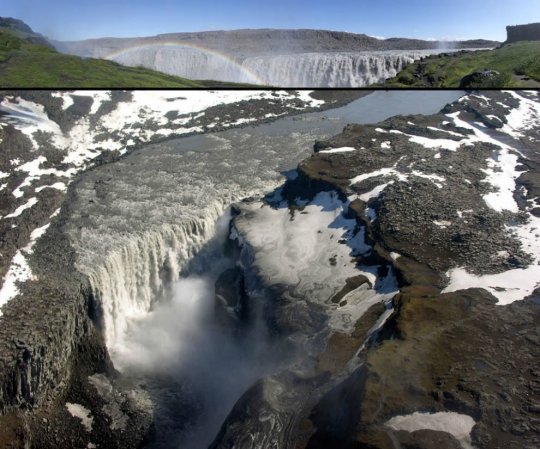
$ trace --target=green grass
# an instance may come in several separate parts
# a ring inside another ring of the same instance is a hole
[[[232,83],[221,83],[209,81],[195,81],[175,76],[168,75],[148,69],[139,67],[127,67],[108,60],[90,58],[86,59],[63,54],[44,46],[31,43],[9,31],[0,29],[0,88],[61,88],[80,87],[103,88],[202,88],[216,85],[235,86],[246,86]]]
[[[462,78],[476,71],[487,69],[499,71],[501,76],[483,87],[525,87],[530,85],[521,78],[526,77],[540,83],[540,41],[528,41],[509,44],[493,50],[485,51],[469,52],[461,55],[449,56],[435,56],[410,64],[394,78],[384,83],[384,87],[459,87]]]

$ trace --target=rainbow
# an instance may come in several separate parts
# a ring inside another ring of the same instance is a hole
[[[265,81],[252,71],[245,67],[231,56],[217,51],[206,48],[202,46],[190,43],[184,43],[172,41],[164,41],[138,45],[127,46],[117,50],[108,53],[102,56],[104,59],[115,60],[120,57],[134,51],[147,49],[169,47],[178,48],[186,48],[200,52],[205,55],[214,57],[221,61],[226,65],[231,65],[237,69],[246,76],[247,82],[258,84],[266,84]]]

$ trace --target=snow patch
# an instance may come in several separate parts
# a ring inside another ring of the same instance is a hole
[[[298,90],[297,93],[298,98],[304,102],[309,106],[312,107],[316,107],[320,106],[326,102],[323,100],[319,100],[312,97],[311,94],[315,91],[303,90]]]
[[[382,184],[376,187],[370,191],[361,195],[358,196],[359,199],[365,202],[367,202],[373,198],[375,198],[379,197],[381,193],[385,190],[387,186],[393,183],[393,181],[390,181],[390,182]]]
[[[48,222],[47,224],[32,231],[28,245],[21,250],[18,250],[12,260],[9,268],[3,280],[2,288],[0,290],[0,318],[2,315],[1,308],[10,300],[19,294],[18,283],[24,282],[35,278],[32,273],[25,256],[26,255],[32,254],[34,245],[39,238],[44,234],[50,225]],[[61,211],[58,209],[49,217],[52,219]]]
[[[426,148],[435,149],[443,148],[452,151],[456,151],[462,145],[461,141],[457,141],[448,139],[432,139],[425,137],[417,136],[413,136],[409,135],[410,137],[409,141],[423,146]]]
[[[66,403],[66,407],[68,411],[72,416],[81,420],[82,424],[87,432],[92,432],[93,418],[91,415],[91,411],[83,406],[79,404],[73,403]]]
[[[463,138],[463,135],[453,131],[447,130],[442,129],[430,126],[429,126],[426,128],[435,131],[442,132],[455,136],[462,138]]]
[[[333,148],[319,151],[319,153],[340,153],[347,152],[356,151],[356,148],[350,147],[341,147],[339,148]]]
[[[397,416],[392,418],[385,425],[395,430],[401,430],[409,432],[426,429],[445,432],[454,436],[460,443],[463,449],[473,449],[470,434],[476,423],[473,418],[467,415],[450,412],[426,413],[415,412],[414,414]]]
[[[483,181],[492,185],[497,190],[482,196],[487,205],[494,210],[499,212],[507,210],[516,213],[520,210],[514,199],[513,194],[516,187],[515,180],[523,173],[516,170],[518,159],[516,155],[510,153],[507,149],[503,149],[497,154],[488,160],[488,169],[481,170],[488,175]]]
[[[503,91],[506,93],[519,100],[519,108],[513,108],[506,117],[507,122],[502,128],[502,132],[510,135],[516,139],[522,138],[524,136],[523,132],[531,129],[539,123],[540,119],[540,104],[536,101],[531,100],[522,95],[521,95],[514,91]]]
[[[67,189],[67,187],[65,183],[61,182],[58,182],[51,185],[47,185],[36,188],[35,191],[37,193],[47,188],[58,189],[56,190],[66,191]]]
[[[19,98],[13,103],[13,97],[9,97],[4,98],[0,104],[0,110],[6,114],[7,121],[24,134],[31,140],[33,147],[37,150],[39,146],[34,136],[34,132],[41,131],[51,133],[55,136],[61,135],[62,133],[58,124],[50,119],[46,113],[43,105],[38,104]]]
[[[447,227],[452,225],[452,222],[444,220],[438,221],[436,221],[436,220],[432,223],[441,228],[447,228]]]
[[[32,207],[38,202],[37,198],[33,197],[28,200],[28,202],[20,206],[12,213],[4,217],[5,219],[9,218],[13,218],[18,216],[22,214],[23,211]]]
[[[62,110],[66,110],[67,109],[74,104],[73,98],[72,97],[70,93],[65,92],[54,92],[50,94],[52,95],[50,96],[57,98],[61,98],[63,102],[62,106]]]
[[[395,166],[391,167],[386,167],[372,172],[359,175],[355,177],[350,180],[351,185],[375,177],[392,175],[397,177],[399,181],[404,181],[408,178],[400,172],[395,169]]]
[[[450,280],[449,284],[441,293],[451,292],[471,288],[482,288],[488,291],[497,298],[499,305],[507,305],[524,298],[532,294],[536,288],[540,287],[540,266],[534,264],[524,269],[515,269],[496,274],[478,276],[468,272],[463,268],[455,268],[446,273]]]
[[[87,96],[92,98],[93,102],[90,110],[90,114],[94,114],[98,111],[101,106],[103,102],[111,100],[111,93],[107,91],[77,90],[70,95],[77,96]]]

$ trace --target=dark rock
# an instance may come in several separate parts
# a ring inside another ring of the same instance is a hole
[[[505,85],[501,83],[501,73],[497,71],[493,70],[485,69],[485,70],[472,73],[463,77],[460,82],[459,89],[467,89],[484,88]]]
[[[529,23],[531,24],[522,25],[508,26],[506,27],[507,33],[507,39],[506,43],[521,41],[529,41],[540,40],[540,23]]]

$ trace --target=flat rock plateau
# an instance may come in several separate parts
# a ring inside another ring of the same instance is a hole
[[[4,92],[0,106],[0,274],[4,279],[0,297],[0,446],[8,448],[72,448],[197,447],[224,448],[531,449],[540,446],[540,97],[537,91],[460,92],[436,113],[390,116],[371,125],[351,109],[340,122],[330,110],[371,101],[372,95],[355,91],[77,92]],[[236,392],[202,440],[189,440],[190,432],[208,409],[198,398],[197,385],[209,386],[211,395],[223,389],[186,377],[179,360],[203,378],[202,366],[221,384],[240,377]],[[208,314],[202,322],[173,292],[199,284],[208,271],[216,272],[204,286]],[[203,357],[217,357],[203,343],[208,341],[226,354],[215,365],[199,365],[201,357],[179,358],[169,336],[200,344],[194,351]],[[182,334],[189,321],[219,330],[217,339],[203,338],[205,329]],[[235,365],[226,358],[239,350],[255,355]],[[160,338],[146,348],[141,335]],[[160,318],[173,332],[151,326]]]

